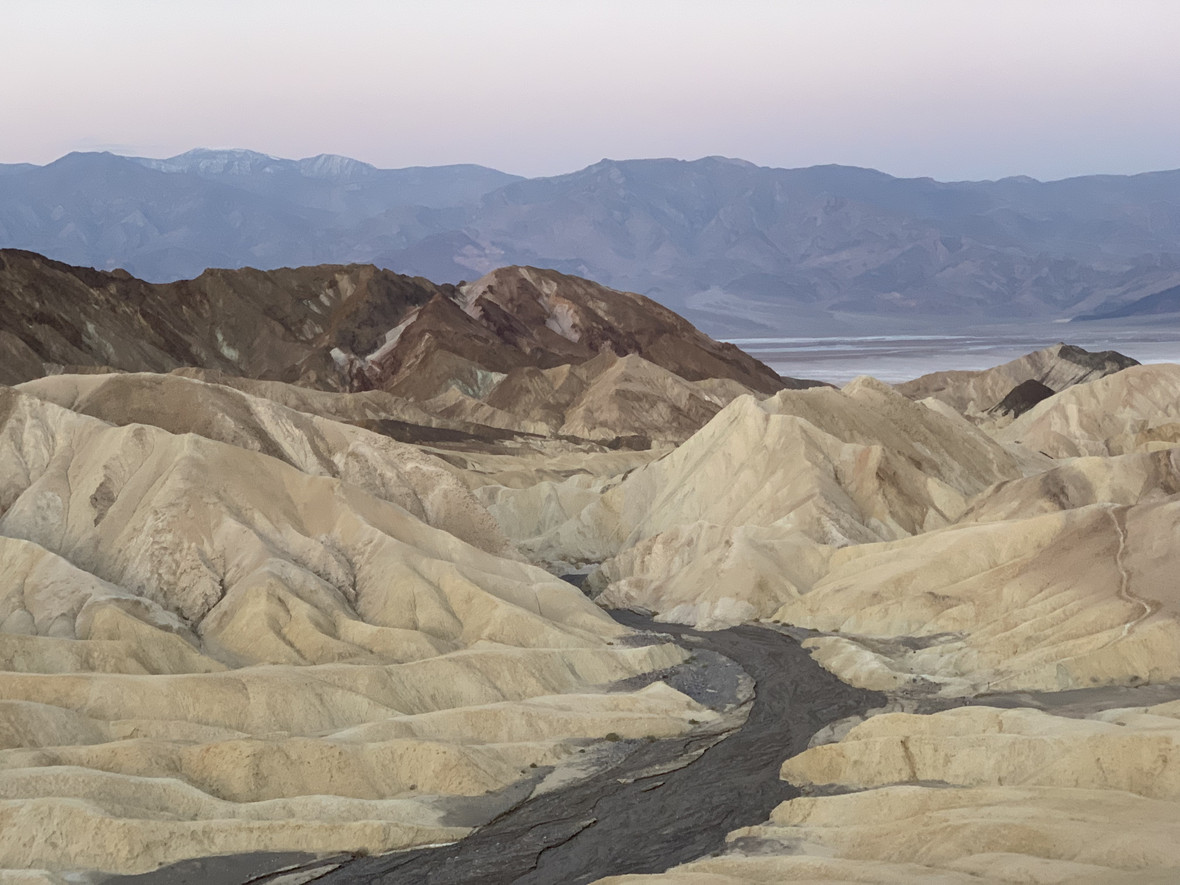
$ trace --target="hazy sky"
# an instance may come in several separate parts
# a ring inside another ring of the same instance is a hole
[[[540,2],[377,0],[4,0],[4,48],[0,55],[0,162],[47,162],[74,149],[167,157],[193,147],[246,147],[287,158],[337,152],[387,167],[471,161],[530,176],[572,171],[600,159],[721,154],[785,168],[831,162],[869,166],[899,175],[954,179],[1026,174],[1045,179],[1100,172],[1133,172],[1180,167],[1180,3],[1175,0],[747,0],[613,0]]]

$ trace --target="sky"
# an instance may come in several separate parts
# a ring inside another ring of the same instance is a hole
[[[470,162],[529,176],[561,174],[607,158],[732,156],[779,168],[834,163],[873,167],[895,175],[955,180],[1027,175],[1045,180],[1092,173],[1131,173],[1180,167],[1180,7],[1178,0],[644,0],[518,0],[330,0],[5,0],[5,47],[0,56],[0,162],[46,163],[76,149],[165,158],[194,147],[247,148],[289,158],[336,152],[388,168]]]

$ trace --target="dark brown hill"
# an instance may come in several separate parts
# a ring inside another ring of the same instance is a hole
[[[535,268],[507,267],[493,272],[465,288],[469,311],[497,330],[500,336],[526,352],[541,349],[580,355],[585,360],[608,348],[618,355],[636,354],[691,381],[727,377],[766,394],[783,389],[784,381],[766,366],[731,344],[716,342],[679,315],[643,295],[615,290],[575,276]]]
[[[419,398],[435,395],[454,375],[464,378],[463,389],[471,396],[481,396],[477,369],[501,374],[525,367],[544,369],[586,362],[607,351],[619,356],[637,355],[691,382],[714,378],[733,380],[750,389],[767,394],[794,385],[733,345],[712,340],[678,315],[644,296],[611,289],[586,280],[552,271],[526,267],[501,268],[460,289],[457,298],[440,294],[412,316],[387,347],[367,358],[367,371],[375,386]]]
[[[1028,379],[1015,386],[1003,399],[988,411],[988,415],[1019,417],[1041,401],[1054,395],[1056,391],[1035,379]]]
[[[724,379],[767,394],[790,384],[735,347],[704,336],[683,318],[643,296],[616,291],[579,278],[528,268],[504,268],[462,288],[361,265],[333,265],[277,270],[209,270],[194,279],[164,284],[147,283],[121,271],[106,272],[70,266],[28,252],[0,249],[0,292],[6,308],[0,316],[0,381],[12,384],[69,366],[81,371],[109,370],[162,372],[192,366],[247,378],[282,381],[329,390],[382,389],[415,399],[427,399],[452,387],[479,400],[503,374],[527,367],[545,369],[584,363],[607,351],[619,356],[636,355],[687,380]]]
[[[165,284],[146,283],[122,271],[106,272],[69,266],[32,253],[0,249],[0,292],[6,309],[0,314],[1,380],[12,384],[42,374],[53,366],[105,366],[124,371],[166,371],[185,366],[213,369],[238,376],[291,382],[328,389],[348,389],[354,386],[348,359],[332,357],[333,347],[344,353],[366,352],[411,309],[450,289],[426,281],[362,265],[274,270],[209,270],[194,279]]]
[[[966,415],[983,416],[1007,398],[1015,387],[1029,380],[1035,380],[1052,392],[1059,392],[1074,385],[1094,380],[1138,364],[1136,360],[1114,351],[1090,352],[1073,345],[1058,343],[987,370],[936,372],[896,385],[900,393],[914,400],[931,397],[941,400]]]

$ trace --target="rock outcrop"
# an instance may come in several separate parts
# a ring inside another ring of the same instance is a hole
[[[987,370],[935,372],[897,386],[898,390],[912,399],[931,397],[946,403],[962,414],[975,417],[1019,414],[1048,395],[1138,365],[1138,361],[1113,351],[1090,352],[1076,346],[1060,343]],[[1022,393],[1014,395],[1014,390],[1035,381],[1037,387],[1025,386]],[[1004,408],[1000,406],[1011,395],[1014,401]]]
[[[987,415],[999,418],[1010,417],[1017,417],[1030,409],[1038,403],[1054,395],[1056,391],[1036,379],[1029,379],[1018,384],[1009,391],[997,404],[987,411]]]

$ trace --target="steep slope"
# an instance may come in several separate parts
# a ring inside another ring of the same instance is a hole
[[[1078,719],[1027,709],[960,708],[929,716],[894,714],[875,717],[853,729],[840,743],[814,747],[783,764],[783,779],[816,789],[816,794],[782,803],[764,825],[734,830],[724,855],[693,862],[660,875],[615,877],[599,881],[605,885],[655,885],[662,882],[713,885],[786,882],[961,883],[1166,883],[1180,871],[1180,827],[1180,707],[1175,702],[1143,708],[1113,709]]]
[[[420,519],[488,552],[513,556],[510,546],[495,524],[445,462],[372,431],[310,415],[225,387],[171,375],[115,374],[110,375],[54,376],[23,384],[19,390],[68,409],[119,426],[135,424],[152,425],[177,435],[190,433],[279,459],[308,475],[333,477],[399,506]]]
[[[643,296],[611,289],[580,278],[532,268],[505,268],[490,273],[463,289],[466,312],[478,317],[521,350],[575,348],[586,356],[609,349],[619,355],[636,354],[690,381],[726,377],[761,393],[775,393],[785,385],[778,375],[731,344],[717,342],[668,309]]]
[[[1180,442],[1180,365],[1160,364],[1134,367],[1074,388],[1040,403],[997,432],[997,438],[1004,442],[1019,444],[1057,458],[1085,455],[1114,455],[1168,448]]]
[[[608,350],[583,363],[542,370],[528,365],[491,379],[491,387],[481,398],[452,387],[420,404],[439,417],[568,438],[597,441],[614,446],[646,449],[655,443],[678,443],[690,436],[731,400],[750,391],[734,380],[716,378],[693,383],[635,355],[620,357]]]
[[[6,307],[0,329],[24,343],[42,363],[70,366],[107,366],[126,371],[166,371],[183,366],[197,366],[250,377],[297,382],[332,389],[348,389],[354,382],[342,353],[334,360],[332,348],[362,353],[375,346],[379,337],[401,320],[405,312],[444,291],[432,283],[362,266],[329,266],[271,271],[206,271],[194,280],[162,285],[146,283],[121,272],[105,273],[53,262],[31,253],[0,249],[0,289],[5,295]]]
[[[1180,498],[1148,496],[1131,506],[1101,503],[1024,518],[951,527],[894,542],[845,548],[830,555],[826,573],[804,593],[795,592],[774,615],[775,620],[829,634],[809,641],[819,660],[848,682],[875,688],[926,686],[953,697],[1002,690],[1052,691],[1097,685],[1180,680],[1180,610],[1166,550],[1178,529]]]
[[[1037,475],[1001,482],[977,495],[953,526],[898,541],[837,550],[822,561],[822,574],[809,584],[795,587],[774,618],[829,635],[809,641],[821,660],[847,680],[876,687],[926,685],[952,695],[1002,689],[1055,690],[1098,684],[1169,681],[1180,677],[1180,663],[1173,652],[1180,631],[1168,552],[1180,505],[1180,449],[1169,448],[1112,457],[1076,457]],[[1063,396],[1126,381],[1122,373],[1068,390]]]
[[[996,409],[1015,388],[1032,381],[1044,386],[1052,393],[1108,375],[1138,364],[1136,360],[1112,351],[1092,353],[1075,346],[1060,343],[988,370],[973,372],[965,371],[932,373],[897,386],[900,392],[913,399],[932,397],[946,403],[965,415],[979,418]],[[1004,409],[1003,414],[1010,414],[1014,409]]]
[[[487,426],[525,434],[575,434],[597,439],[683,439],[733,396],[751,389],[767,394],[793,384],[733,346],[710,340],[674,313],[639,295],[611,290],[588,281],[530,268],[505,268],[461,290],[362,266],[329,266],[271,271],[207,271],[194,280],[162,285],[52,262],[30,253],[0,251],[0,287],[10,307],[0,325],[0,377],[14,384],[66,366],[99,371],[161,372],[187,367],[234,377],[349,391],[378,389],[419,403],[416,412],[385,400],[385,419],[487,433]],[[587,393],[595,378],[623,356],[636,357],[625,365],[633,401],[628,407],[616,392]],[[548,380],[536,373],[565,367]],[[569,368],[582,366],[571,385]],[[597,416],[589,402],[607,406]]]
[[[568,585],[530,566],[483,551],[425,523],[392,501],[410,500],[444,477],[395,448],[369,453],[389,471],[368,480],[384,490],[384,500],[333,474],[349,475],[349,466],[318,464],[315,440],[351,434],[355,470],[364,464],[363,432],[320,425],[309,428],[276,408],[201,389],[187,402],[192,428],[213,434],[216,405],[251,406],[252,416],[235,415],[234,445],[136,423],[119,427],[7,389],[0,392],[0,461],[7,465],[0,490],[0,727],[0,866],[137,871],[191,855],[244,850],[378,850],[460,837],[468,828],[448,823],[450,811],[473,823],[503,807],[535,764],[543,772],[610,732],[631,737],[677,733],[714,715],[663,685],[636,692],[603,693],[606,684],[678,662],[684,655],[670,646],[615,644],[626,632]],[[112,406],[151,408],[152,387],[133,377]],[[434,519],[449,526],[471,502],[455,489],[435,503]],[[104,378],[73,399],[98,411]],[[268,439],[280,458],[250,449]],[[171,378],[176,390],[195,381]]]
[[[1019,476],[1019,466],[1004,450],[962,419],[943,416],[870,379],[861,379],[840,391],[826,388],[784,392],[760,402],[749,396],[734,401],[675,451],[629,475],[587,503],[583,482],[549,483],[520,490],[483,488],[478,492],[512,538],[539,559],[605,562],[591,581],[609,604],[638,604],[671,619],[697,623],[730,622],[770,614],[791,585],[805,588],[821,571],[826,547],[903,537],[947,524],[962,515],[969,498],[999,480]],[[776,542],[791,551],[788,558],[772,550]]]
[[[957,518],[968,497],[998,479],[1015,475],[1015,464],[996,445],[919,405],[911,404],[880,383],[864,377],[841,391],[826,388],[781,394],[762,402],[743,397],[670,456],[629,478],[603,505],[620,513],[621,536],[634,542],[679,523],[705,518],[723,525],[770,525],[790,516],[797,529],[823,543],[845,543],[913,534]],[[753,454],[766,453],[771,463],[758,463]]]
[[[1172,448],[1113,457],[1082,457],[1070,459],[1053,468],[1029,477],[1000,483],[973,499],[970,508],[959,520],[959,524],[988,522],[1024,518],[1103,503],[1126,506],[1155,498],[1166,498],[1180,493],[1180,448]]]
[[[709,339],[676,314],[639,295],[612,290],[586,280],[534,268],[504,267],[464,287],[456,298],[435,297],[388,334],[381,348],[366,357],[368,375],[378,387],[422,399],[441,391],[451,377],[459,377],[467,394],[479,397],[495,379],[489,379],[487,373],[503,374],[527,366],[543,369],[585,362],[604,352],[641,357],[690,381],[722,377],[764,393],[775,392],[790,383],[734,346]]]

